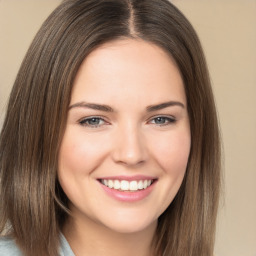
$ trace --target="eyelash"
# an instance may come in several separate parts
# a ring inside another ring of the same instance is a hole
[[[77,122],[80,124],[80,125],[91,128],[97,128],[109,123],[102,117],[98,116],[92,116],[94,117],[85,118]],[[164,123],[160,123],[160,124],[153,123],[159,126],[165,126],[173,124],[177,121],[176,120],[174,117],[161,116],[157,116],[150,119],[149,123],[151,123],[153,122],[151,121],[156,121],[158,119],[164,119]],[[94,120],[95,121],[102,122],[103,120],[103,124],[98,124],[100,123],[94,124],[90,124],[89,122]]]
[[[158,116],[154,117],[149,120],[153,121],[152,120],[160,119],[164,119],[165,121],[164,123],[156,124],[157,125],[161,126],[165,126],[173,124],[177,121],[176,120],[174,117],[161,116]]]
[[[104,118],[98,116],[94,116],[92,117],[86,118],[79,121],[79,125],[80,124],[83,126],[91,128],[97,128],[105,124],[106,123],[107,123],[104,119]],[[87,123],[94,120],[94,119],[99,121],[103,121],[105,123],[103,124],[89,124]]]

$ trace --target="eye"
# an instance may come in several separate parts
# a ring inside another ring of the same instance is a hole
[[[79,125],[80,124],[83,126],[91,128],[96,128],[102,126],[106,124],[106,122],[103,118],[99,117],[91,117],[89,118],[85,118],[79,121]]]
[[[156,117],[150,120],[150,124],[151,123],[161,126],[168,125],[176,122],[176,119],[172,117],[161,116],[157,116],[159,117]]]

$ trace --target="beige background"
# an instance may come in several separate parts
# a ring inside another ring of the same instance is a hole
[[[224,199],[221,207],[218,228],[216,247],[216,256],[256,256],[256,118],[256,0],[172,0],[189,19],[196,29],[202,42],[207,57],[217,103],[222,130],[223,144],[225,151],[225,180]],[[22,59],[35,33],[45,18],[60,1],[56,0],[0,0],[0,128],[3,120],[5,107],[10,90]]]

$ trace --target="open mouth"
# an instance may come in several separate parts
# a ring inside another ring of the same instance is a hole
[[[99,183],[100,182],[105,186],[112,189],[124,192],[134,192],[147,189],[149,187],[156,181],[156,179],[142,180],[134,180],[130,181],[124,180],[119,180],[103,179],[99,179]]]

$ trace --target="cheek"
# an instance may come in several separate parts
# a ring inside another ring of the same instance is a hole
[[[155,147],[154,154],[156,159],[158,163],[162,168],[166,174],[169,174],[173,176],[177,175],[181,175],[183,176],[186,170],[189,155],[190,151],[190,135],[188,131],[172,133],[166,135],[160,138],[154,142]]]
[[[63,139],[60,150],[59,157],[59,167],[60,171],[63,170],[79,174],[80,173],[90,172],[92,170],[101,162],[104,155],[104,151],[106,151],[102,143],[96,143],[94,139],[87,136],[85,137],[82,132],[74,132],[67,130]]]
[[[190,135],[189,130],[182,131],[179,130],[171,132],[167,132],[164,136],[158,136],[158,139],[153,141],[155,146],[150,148],[154,148],[154,152],[152,152],[152,156],[154,155],[155,161],[162,171],[159,176],[159,192],[157,195],[157,199],[160,203],[157,217],[159,217],[167,208],[171,203],[175,197],[182,183],[187,167],[188,160],[190,152]]]
[[[100,165],[103,160],[106,153],[106,149],[102,143],[97,143],[94,136],[85,136],[84,132],[78,129],[74,129],[72,125],[66,129],[65,134],[62,141],[59,154],[58,165],[58,178],[61,186],[67,196],[71,202],[75,203],[76,202],[87,200],[85,196],[83,196],[83,192],[86,187],[90,187],[92,181],[90,178],[93,171]]]

